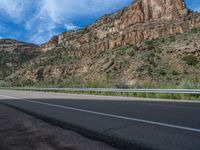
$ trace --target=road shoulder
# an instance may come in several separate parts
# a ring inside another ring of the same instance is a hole
[[[49,150],[80,150],[84,149],[91,150],[116,150],[110,146],[100,142],[86,138],[79,134],[72,131],[67,130],[51,125],[24,113],[2,104],[0,104],[0,125],[1,123],[0,130],[1,132],[0,137],[0,141],[1,149],[4,150],[25,149],[34,150],[48,149]]]

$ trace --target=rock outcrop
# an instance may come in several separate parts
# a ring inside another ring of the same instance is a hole
[[[166,83],[171,80],[174,83],[178,83],[184,78],[197,76],[200,82],[200,69],[195,69],[199,66],[188,66],[182,59],[187,55],[194,55],[194,60],[200,61],[199,54],[200,47],[199,42],[200,13],[193,13],[187,9],[184,0],[137,0],[129,6],[120,11],[110,15],[104,16],[93,24],[88,26],[81,30],[66,32],[58,36],[54,36],[50,41],[40,46],[39,51],[44,53],[32,61],[27,67],[20,70],[8,78],[12,82],[28,80],[32,82],[57,83],[62,84],[66,83],[68,87],[73,80],[79,87],[81,83],[95,82],[106,83],[123,83],[131,85],[147,82],[151,84],[154,82],[159,82]],[[156,39],[158,41],[150,41]],[[194,31],[190,29],[196,29]],[[184,33],[179,35],[178,33]]]
[[[100,51],[105,50],[116,48],[121,46],[137,44],[145,40],[153,39],[164,36],[183,32],[192,28],[200,26],[200,15],[191,13],[187,9],[183,0],[138,0],[132,4],[128,7],[120,11],[110,15],[103,17],[95,23],[81,30],[68,32],[62,34],[58,36],[53,37],[49,42],[41,46],[41,51],[45,52],[51,50],[59,45],[65,48],[71,48],[79,51],[75,55],[91,54],[95,54]]]
[[[25,53],[31,55],[33,55],[33,53],[39,53],[39,49],[38,51],[39,46],[29,43],[20,42],[12,39],[0,39],[0,52],[3,51],[11,53]]]

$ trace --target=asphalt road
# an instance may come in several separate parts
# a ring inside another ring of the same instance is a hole
[[[172,150],[200,150],[200,102],[172,101],[159,101],[130,98],[123,98],[95,96],[73,95],[53,93],[33,92],[18,91],[0,90],[0,102],[14,107],[24,111],[49,122],[81,133],[86,136],[96,139],[99,139],[127,150],[130,149],[149,149]]]

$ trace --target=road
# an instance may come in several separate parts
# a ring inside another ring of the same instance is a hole
[[[54,93],[48,93],[40,92],[0,90],[0,102],[14,107],[24,111],[44,120],[62,127],[74,130],[81,133],[86,136],[104,141],[127,150],[130,149],[149,149],[172,150],[200,150],[200,102],[172,101],[161,101],[147,100],[132,98],[94,96],[80,95],[74,95]]]

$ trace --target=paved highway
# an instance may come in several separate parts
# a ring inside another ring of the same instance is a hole
[[[102,140],[124,149],[149,149],[172,150],[199,150],[200,148],[200,102],[173,101],[157,101],[132,98],[92,96],[76,95],[53,93],[48,93],[40,92],[0,90],[0,102],[14,107],[24,111],[49,122],[81,133],[86,136],[96,139]]]

